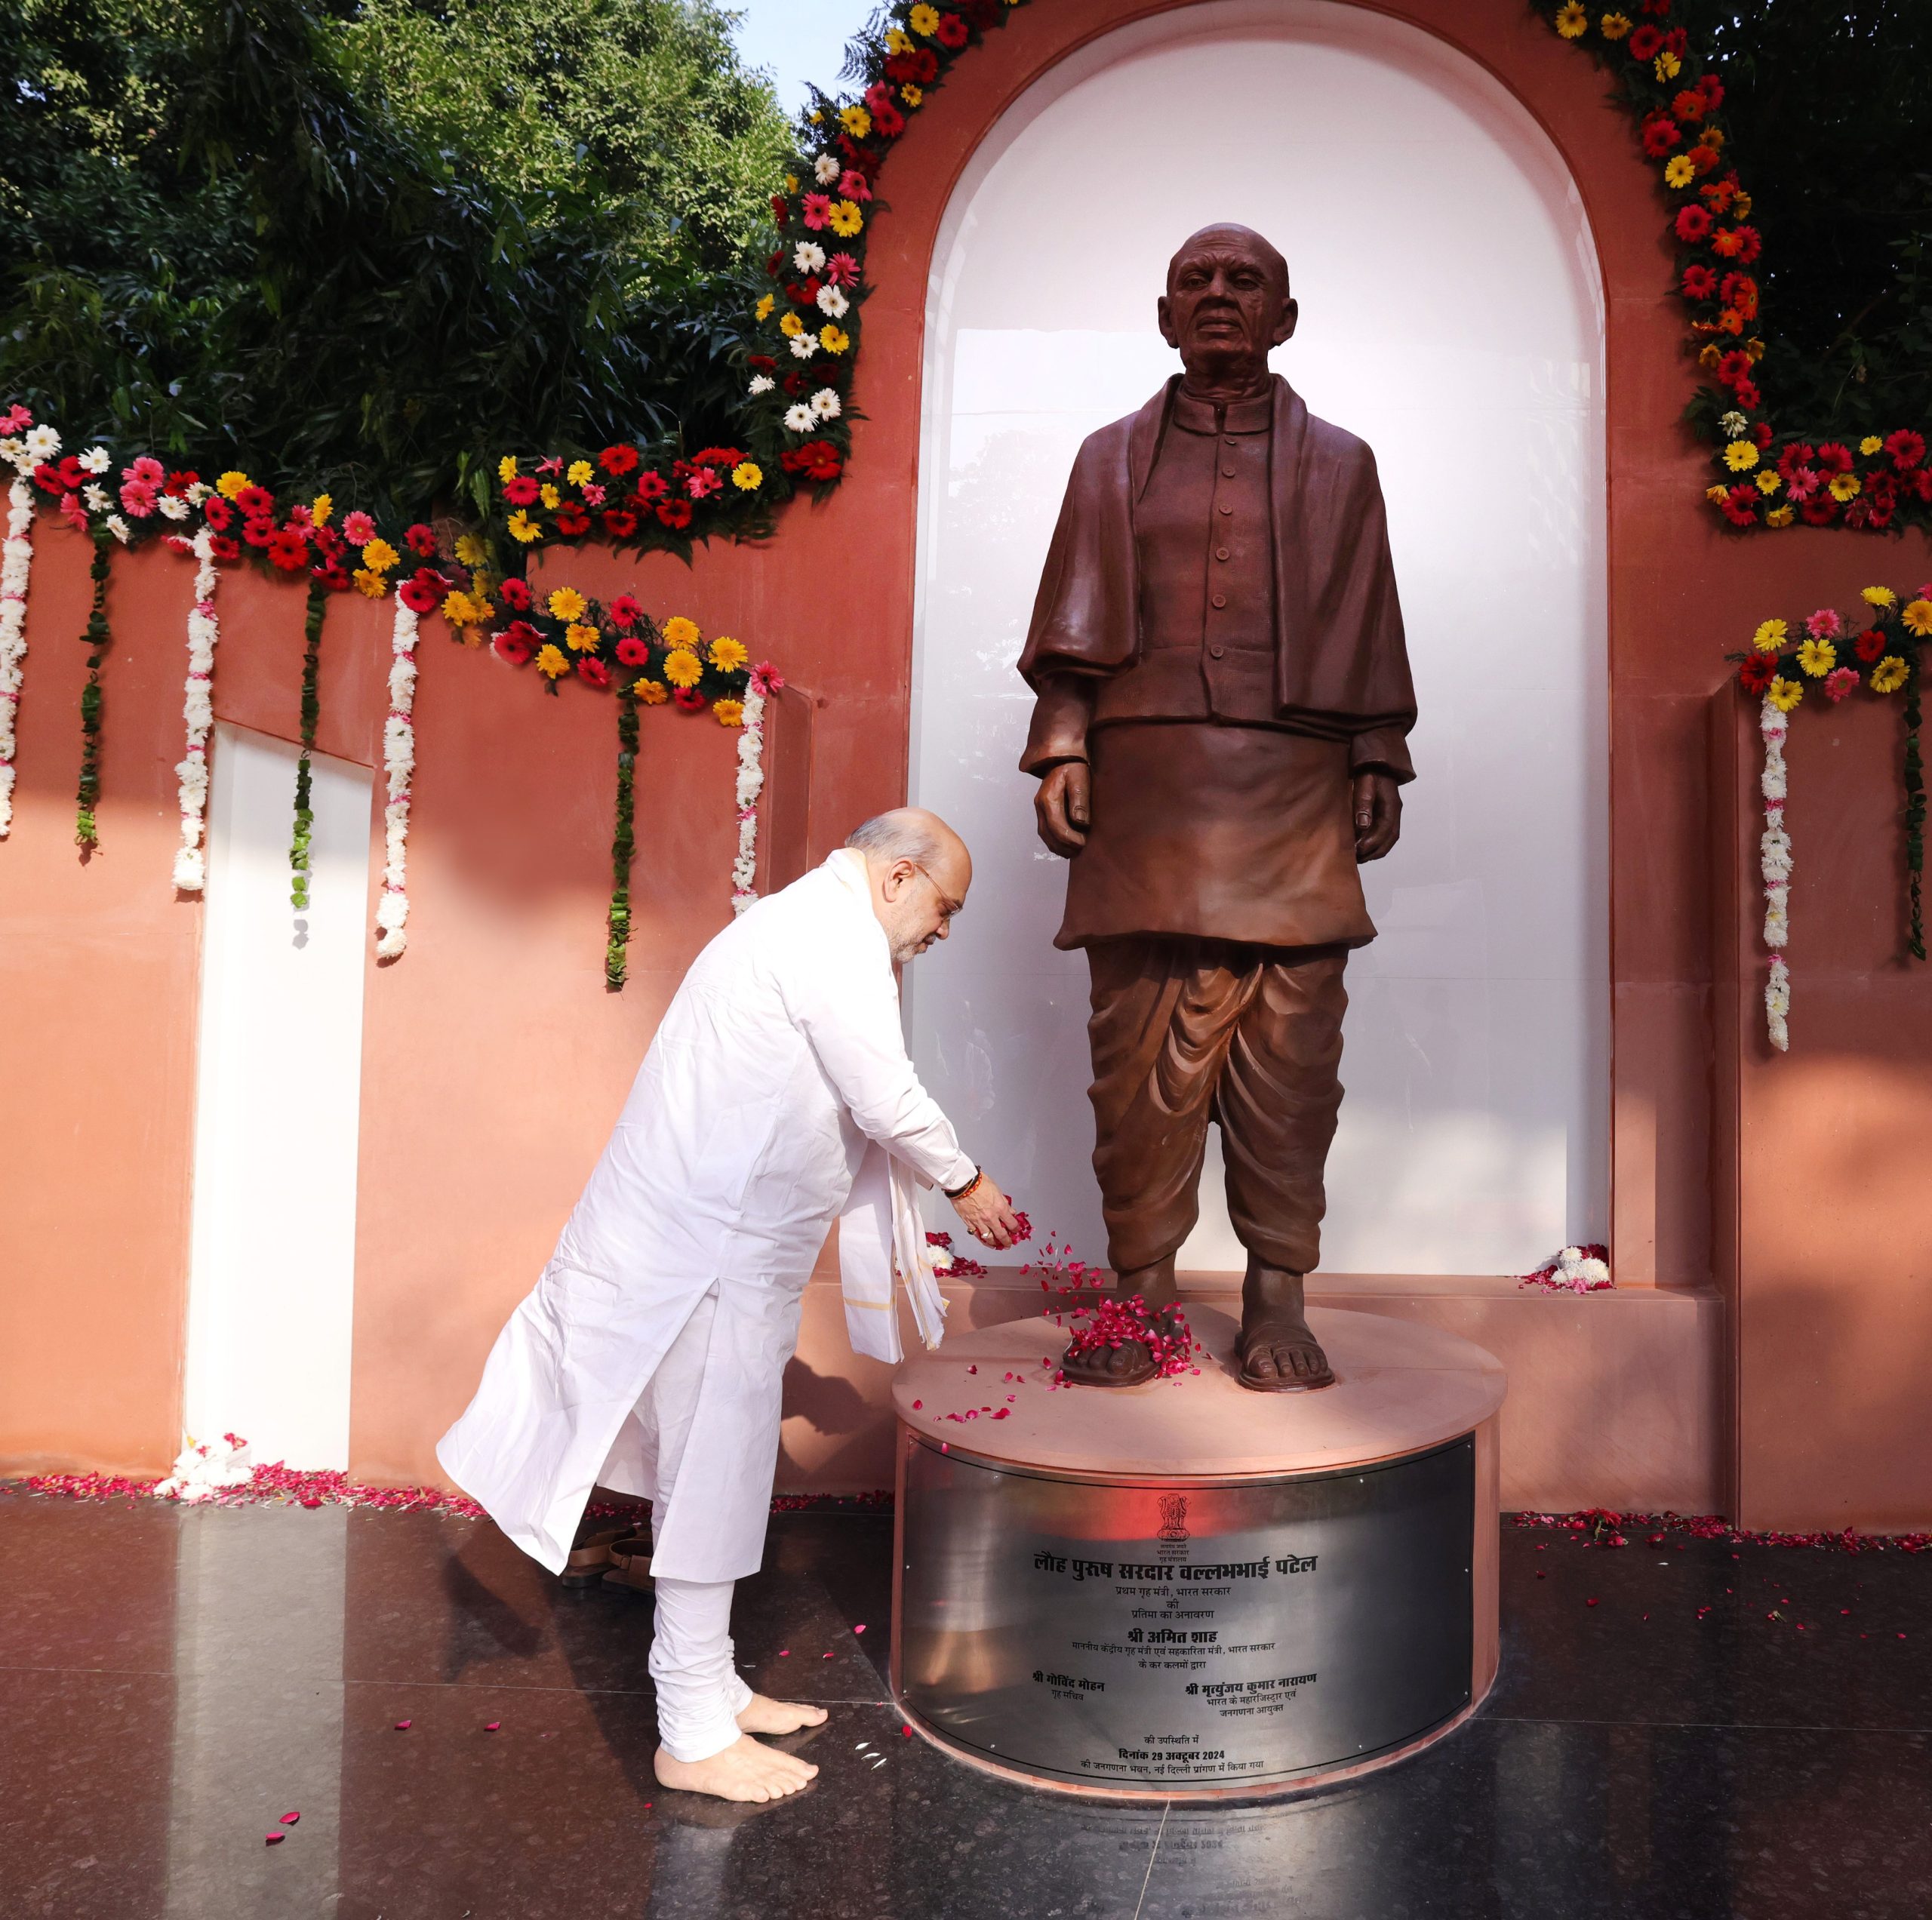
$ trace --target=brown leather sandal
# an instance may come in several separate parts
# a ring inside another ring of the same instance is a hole
[[[587,1586],[601,1580],[611,1565],[612,1546],[630,1532],[629,1527],[619,1524],[582,1537],[574,1543],[559,1577],[562,1584],[571,1586]]]
[[[647,1533],[628,1533],[613,1543],[608,1550],[611,1565],[601,1577],[603,1585],[623,1588],[635,1592],[649,1594],[654,1589],[649,1568],[653,1548],[651,1537]]]

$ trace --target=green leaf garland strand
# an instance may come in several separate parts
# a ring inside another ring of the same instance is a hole
[[[639,715],[636,699],[626,691],[617,698],[619,740],[616,820],[612,848],[614,886],[608,916],[605,972],[608,989],[620,992],[628,975],[626,949],[631,935],[629,876],[635,848],[634,823],[635,765],[639,743]]]
[[[82,637],[88,645],[88,678],[81,697],[83,749],[77,788],[76,845],[89,852],[98,847],[97,808],[100,792],[100,738],[103,702],[101,686],[102,668],[112,640],[105,608],[112,535],[104,525],[90,528],[94,549],[91,563],[92,598],[88,619]]]
[[[329,590],[321,580],[310,577],[304,628],[305,642],[300,707],[301,755],[298,764],[293,830],[289,857],[292,874],[291,903],[298,911],[308,909],[313,823],[311,758],[319,718],[318,680],[319,648]]]

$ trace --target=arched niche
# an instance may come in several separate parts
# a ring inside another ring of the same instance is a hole
[[[941,969],[909,977],[910,1032],[921,1072],[992,1168],[1087,1258],[1105,1257],[1091,1169],[1084,957],[1054,951],[1063,872],[1032,835],[1030,782],[1014,769],[1030,702],[1013,670],[1066,472],[1084,435],[1140,404],[1177,363],[1154,329],[1153,303],[1172,248],[1210,220],[1240,220],[1270,235],[1290,259],[1303,322],[1275,362],[1319,414],[1366,437],[1380,458],[1422,711],[1402,845],[1364,878],[1381,938],[1352,960],[1343,1123],[1331,1161],[1324,1270],[1421,1274],[1522,1272],[1567,1238],[1604,1237],[1608,1214],[1608,983],[1603,299],[1589,221],[1562,158],[1517,98],[1466,56],[1414,25],[1328,0],[1214,0],[1158,14],[1088,40],[1035,79],[996,119],[954,184],[934,248],[925,319],[910,749],[910,795],[955,820],[975,848],[977,885]],[[1183,1264],[1217,1270],[1238,1266],[1211,1152],[1199,1226]]]

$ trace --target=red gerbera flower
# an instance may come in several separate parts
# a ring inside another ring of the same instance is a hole
[[[266,542],[266,553],[273,565],[283,570],[293,571],[306,566],[309,562],[308,544],[300,532],[286,529],[270,532]]]
[[[658,502],[656,510],[658,518],[666,527],[678,531],[689,527],[692,518],[692,509],[688,500],[666,498]]]
[[[664,497],[669,491],[668,484],[662,475],[654,469],[641,475],[635,485],[633,498],[647,506]]]
[[[1735,310],[1747,318],[1755,317],[1758,311],[1760,293],[1757,282],[1749,275],[1734,272],[1724,275],[1718,296],[1724,306]]]
[[[684,711],[694,713],[704,711],[709,703],[706,697],[697,687],[678,688],[674,693],[673,697],[675,704]]]
[[[534,598],[531,590],[522,579],[510,577],[503,580],[499,586],[498,592],[506,604],[518,612],[527,611],[533,604]]]
[[[1911,469],[1907,477],[1918,500],[1922,503],[1932,503],[1932,466],[1923,466]]]
[[[529,623],[520,620],[512,623],[495,636],[492,644],[494,651],[511,665],[519,666],[527,663],[531,659],[540,636]]]
[[[1641,140],[1645,153],[1651,157],[1661,157],[1681,143],[1681,131],[1669,115],[1663,113],[1654,113],[1647,116],[1642,125]]]
[[[1761,395],[1753,380],[1746,377],[1737,382],[1733,389],[1734,397],[1739,407],[1747,411],[1755,411],[1761,405]]]
[[[1717,275],[1712,268],[1700,263],[1693,263],[1684,269],[1681,284],[1681,292],[1687,299],[1701,301],[1712,297],[1716,291],[1718,283]]]
[[[189,488],[199,483],[199,475],[195,469],[170,472],[164,490],[168,495],[179,497],[186,494]]]
[[[1719,360],[1715,370],[1717,377],[1721,383],[1734,387],[1740,381],[1748,377],[1753,364],[1748,352],[1740,348],[1724,354]]]
[[[518,475],[504,482],[502,489],[504,497],[513,506],[526,506],[535,503],[540,497],[540,489],[538,482],[531,476]]]
[[[634,595],[621,594],[609,603],[608,611],[609,618],[614,624],[626,629],[632,626],[642,617],[643,608]]]
[[[1626,43],[1629,57],[1636,61],[1647,62],[1653,60],[1663,45],[1663,35],[1657,27],[1645,24],[1635,28],[1629,36]]]
[[[1679,122],[1689,123],[1702,119],[1709,106],[1701,90],[1694,88],[1680,91],[1674,97],[1672,104],[1672,114]]]
[[[1725,515],[1734,524],[1741,526],[1754,525],[1757,520],[1758,504],[1764,497],[1755,486],[1741,484],[1730,489],[1721,504]]]
[[[589,531],[589,522],[588,515],[582,506],[574,503],[566,503],[558,509],[555,518],[556,529],[560,534],[569,537],[579,537]]]
[[[587,684],[598,689],[608,688],[611,682],[610,670],[604,662],[592,655],[579,659],[576,664],[577,675]]]
[[[34,468],[32,477],[35,484],[50,495],[57,495],[69,491],[63,480],[57,468],[48,463],[42,462]]]
[[[1803,503],[1800,509],[1801,516],[1807,524],[1814,525],[1828,525],[1836,517],[1837,503],[1827,492]]]
[[[605,448],[598,457],[598,463],[605,472],[614,476],[620,476],[634,471],[640,463],[640,455],[635,447],[629,445],[614,445]]]
[[[620,509],[608,509],[603,512],[601,518],[604,530],[614,538],[627,539],[635,533],[638,518],[634,512]]]
[[[789,216],[788,202],[783,195],[772,195],[770,203],[775,226],[782,229],[786,226]]]
[[[1696,89],[1704,96],[1707,112],[1715,112],[1722,105],[1725,91],[1722,82],[1715,74],[1707,72],[1699,78]]]
[[[242,537],[245,543],[257,548],[265,548],[275,529],[272,520],[266,515],[244,515]]]
[[[1901,429],[1887,436],[1884,442],[1884,451],[1891,457],[1895,468],[1902,472],[1918,466],[1925,457],[1926,443],[1924,436],[1915,430]]]
[[[768,374],[775,372],[778,363],[774,357],[761,354],[748,355],[747,365],[755,372],[762,372]]]
[[[1780,450],[1777,460],[1777,466],[1780,475],[1788,482],[1796,469],[1809,464],[1815,457],[1815,448],[1811,444],[1793,442]]]
[[[240,556],[240,545],[230,536],[212,532],[210,536],[210,549],[212,557],[220,561],[232,562]]]
[[[875,134],[886,139],[895,139],[904,132],[906,124],[904,117],[897,107],[888,103],[878,107],[873,113],[873,128]]]
[[[273,497],[268,491],[257,485],[252,485],[242,488],[233,497],[236,506],[245,515],[272,515],[274,507]]]
[[[337,564],[328,563],[312,568],[313,577],[322,583],[329,592],[339,593],[346,592],[352,583],[349,573]]]
[[[1849,472],[1854,463],[1850,448],[1841,443],[1826,442],[1820,445],[1816,453],[1816,463],[1829,475]]]
[[[1774,654],[1755,653],[1746,657],[1740,666],[1738,678],[1745,691],[1755,694],[1764,693],[1778,672],[1778,662]]]
[[[787,374],[783,383],[783,390],[790,396],[795,398],[803,395],[811,383],[802,371]]]
[[[211,494],[203,501],[202,509],[205,522],[211,528],[217,531],[225,531],[231,524],[233,516],[232,507],[226,498],[218,494]]]
[[[1694,173],[1700,176],[1711,172],[1718,164],[1718,153],[1713,147],[1701,141],[1690,149],[1687,156],[1690,161]]]
[[[646,643],[634,636],[627,635],[617,639],[615,649],[617,657],[620,663],[628,666],[641,667],[648,664],[650,651]]]
[[[423,523],[414,523],[405,530],[405,537],[406,543],[412,551],[420,556],[426,558],[435,557],[437,549],[436,536],[429,526]]]
[[[951,50],[956,51],[965,46],[968,36],[968,32],[965,21],[955,13],[947,13],[940,17],[936,31],[936,36],[941,44]]]
[[[1857,657],[1861,661],[1869,663],[1878,660],[1885,651],[1886,640],[1883,632],[1875,628],[1867,628],[1857,635],[1854,644]]]
[[[1696,245],[1705,239],[1711,232],[1713,222],[1710,214],[1704,208],[1693,203],[1686,205],[1679,209],[1675,220],[1675,231],[1678,239],[1687,244]]]
[[[403,603],[419,614],[429,614],[438,605],[442,597],[439,583],[433,585],[426,583],[420,573],[403,584],[398,592]]]

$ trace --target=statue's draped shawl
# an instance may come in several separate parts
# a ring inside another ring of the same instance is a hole
[[[1346,740],[1383,728],[1408,728],[1417,711],[1374,456],[1364,442],[1310,415],[1301,398],[1278,376],[1272,380],[1272,475],[1278,718],[1281,725],[1322,739]],[[1140,651],[1134,511],[1154,466],[1180,381],[1177,375],[1140,411],[1090,435],[1078,454],[1048,554],[1020,669],[1035,691],[1056,674],[1110,675],[1133,663]]]

